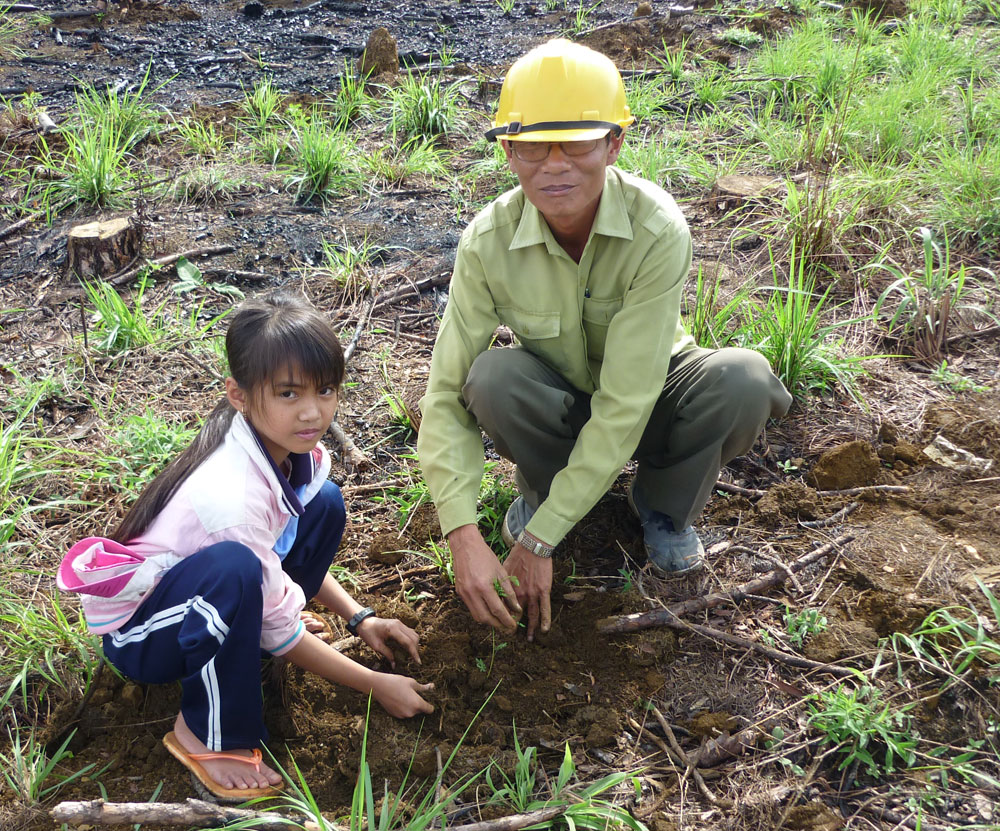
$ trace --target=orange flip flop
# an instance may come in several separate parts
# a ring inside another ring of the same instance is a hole
[[[198,760],[222,759],[242,762],[253,766],[259,772],[262,755],[260,750],[255,748],[251,757],[222,752],[215,752],[195,754],[189,753],[181,744],[172,730],[164,736],[162,741],[167,750],[186,767],[201,786],[213,796],[221,801],[239,803],[255,798],[277,795],[279,791],[276,787],[270,786],[263,788],[226,788],[215,782]]]

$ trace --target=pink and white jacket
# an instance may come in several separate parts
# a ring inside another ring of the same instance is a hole
[[[306,603],[302,590],[283,570],[275,546],[293,518],[297,518],[325,481],[330,469],[329,455],[320,444],[309,454],[291,454],[289,477],[282,474],[242,415],[236,414],[222,444],[189,475],[143,534],[123,545],[101,538],[88,538],[73,546],[62,561],[57,581],[61,589],[79,593],[89,629],[97,635],[115,631],[125,624],[171,566],[214,543],[229,541],[245,544],[258,556],[263,569],[263,615],[260,647],[278,656],[291,649],[305,633],[300,614]]]

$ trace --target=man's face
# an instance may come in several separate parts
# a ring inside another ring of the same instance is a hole
[[[623,134],[617,137],[612,136],[592,142],[555,143],[503,142],[510,169],[516,174],[527,198],[543,215],[553,228],[568,232],[588,233],[595,217],[605,181],[605,168],[617,160],[624,138]],[[548,153],[539,161],[526,161],[511,149],[514,144],[523,146],[527,144],[535,145],[534,152],[523,154],[531,157],[540,155],[539,145],[548,146]],[[589,151],[578,155],[575,151],[594,145]],[[567,154],[564,145],[574,145]]]

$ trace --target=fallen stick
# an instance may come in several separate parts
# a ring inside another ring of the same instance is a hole
[[[239,821],[247,821],[247,826],[262,831],[303,831],[322,831],[316,821],[281,816],[272,812],[262,812],[225,806],[190,798],[184,803],[110,803],[100,799],[88,801],[59,803],[49,813],[57,823],[111,825],[129,825],[140,823],[203,828],[215,828]],[[549,821],[565,813],[572,803],[567,803],[530,812],[452,827],[452,831],[517,831],[528,826]],[[325,826],[330,831],[346,831],[345,827],[326,821]]]
[[[800,521],[799,526],[806,528],[821,528],[830,526],[836,524],[859,508],[861,503],[854,501],[830,516],[824,519],[808,521]]]
[[[605,619],[598,622],[597,631],[602,634],[614,634],[632,632],[654,627],[667,625],[679,617],[727,603],[739,603],[749,594],[758,594],[767,589],[780,584],[786,579],[788,571],[797,572],[828,555],[839,547],[854,539],[854,534],[844,534],[804,555],[783,568],[771,571],[728,592],[715,593],[692,598],[662,609]]]
[[[828,673],[840,677],[857,676],[856,671],[833,664],[814,661],[795,654],[776,649],[757,642],[706,625],[690,623],[677,618],[666,620],[659,625],[681,632],[691,632],[706,638],[747,650],[752,650],[768,658],[799,668]]]
[[[408,296],[418,296],[428,289],[449,283],[451,276],[451,271],[444,271],[430,277],[420,280],[415,283],[392,290],[376,297],[373,310],[387,304]]]
[[[817,496],[853,496],[868,493],[876,492],[883,493],[907,493],[911,491],[910,486],[900,485],[872,485],[834,490],[823,490],[817,491]]]
[[[708,802],[717,807],[727,810],[733,808],[733,801],[727,798],[715,796],[708,788],[700,772],[681,747],[671,727],[657,707],[652,706],[651,711],[666,736],[672,750],[693,777],[699,790]]]
[[[129,282],[133,279],[144,269],[154,266],[165,266],[172,265],[182,258],[192,259],[198,257],[209,257],[234,252],[236,247],[226,244],[221,245],[189,250],[149,260],[142,265],[112,276],[106,282],[113,286],[119,286]]]
[[[287,831],[304,828],[308,831],[320,831],[319,825],[313,821],[300,819],[287,818],[270,812],[262,812],[214,804],[201,800],[190,798],[183,803],[111,803],[100,799],[74,802],[70,801],[59,803],[49,813],[57,823],[111,825],[156,824],[166,826],[183,826],[201,828],[221,827],[234,822],[252,820],[252,827],[261,831]],[[328,828],[340,831],[333,823],[328,823]]]
[[[945,344],[949,346],[962,340],[973,339],[983,337],[991,337],[1000,334],[1000,325],[997,325],[949,337]]]
[[[718,481],[713,489],[726,493],[745,496],[749,498],[758,498],[764,496],[765,491],[757,489],[752,489],[743,487],[729,483]]]
[[[354,442],[346,433],[337,421],[333,421],[328,428],[330,433],[340,445],[351,469],[362,470],[368,467],[370,463],[367,457],[359,450]]]

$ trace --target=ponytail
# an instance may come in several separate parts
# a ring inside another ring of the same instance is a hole
[[[182,483],[222,442],[231,425],[235,412],[228,400],[223,399],[215,407],[190,445],[165,468],[144,490],[116,529],[109,537],[115,541],[124,544],[144,533]]]

